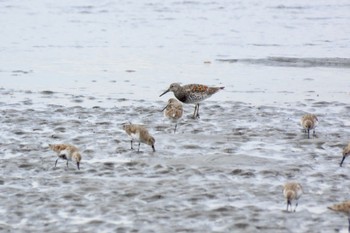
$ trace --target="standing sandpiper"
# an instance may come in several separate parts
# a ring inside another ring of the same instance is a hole
[[[131,140],[131,149],[133,149],[133,142],[135,139],[138,143],[139,141],[138,148],[138,153],[139,151],[141,142],[151,146],[153,151],[154,152],[155,152],[155,148],[154,143],[155,145],[155,139],[151,136],[146,128],[142,125],[133,124],[129,123],[131,124],[125,124],[124,123],[123,128],[128,135],[130,136]]]
[[[310,138],[310,130],[313,130],[313,135],[315,135],[315,129],[318,124],[318,118],[313,114],[305,114],[301,119],[301,125],[307,133],[308,134],[308,138]]]
[[[170,98],[168,101],[168,103],[164,109],[163,108],[164,114],[165,118],[166,117],[175,123],[174,133],[175,133],[177,128],[177,124],[178,120],[182,117],[183,113],[183,107],[181,103],[182,102],[180,102],[174,98]]]
[[[224,87],[209,87],[205,85],[197,84],[190,84],[182,86],[180,84],[176,83],[172,83],[168,89],[159,96],[161,96],[165,94],[170,91],[173,92],[176,98],[183,103],[188,104],[195,104],[195,108],[193,116],[193,118],[199,118],[199,103],[204,100],[210,97],[217,92],[222,89],[224,89]]]
[[[298,205],[298,200],[302,194],[303,192],[302,186],[299,183],[295,182],[289,182],[285,184],[283,190],[283,194],[287,201],[287,212],[289,208],[289,205],[292,212],[292,200],[296,200],[296,202],[294,212],[295,212]]]
[[[49,148],[56,152],[58,157],[55,163],[55,168],[59,159],[67,160],[66,165],[68,168],[68,162],[73,160],[76,162],[78,170],[80,170],[80,167],[81,155],[79,152],[78,148],[72,145],[68,144],[49,144]]]

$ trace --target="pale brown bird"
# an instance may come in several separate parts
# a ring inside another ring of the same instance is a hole
[[[131,139],[131,149],[133,149],[133,142],[134,140],[138,142],[139,142],[138,147],[138,153],[140,149],[140,144],[143,143],[151,146],[153,150],[153,152],[155,152],[155,148],[154,143],[155,145],[155,139],[150,135],[148,131],[143,125],[133,124],[129,123],[131,124],[125,124],[124,123],[123,128],[127,134],[128,134]]]
[[[180,101],[179,101],[174,98],[170,98],[168,101],[168,103],[164,109],[163,108],[164,116],[167,118],[174,122],[175,122],[174,134],[176,131],[178,122],[181,118],[183,114],[183,107]]]
[[[302,186],[299,183],[295,182],[286,182],[288,183],[284,184],[283,190],[283,194],[287,201],[287,212],[289,208],[290,205],[290,211],[292,211],[292,201],[295,200],[296,202],[294,212],[295,212],[298,205],[298,201],[303,192]]]
[[[78,148],[72,145],[68,144],[49,144],[49,148],[56,152],[58,157],[55,163],[55,168],[57,164],[57,163],[60,158],[64,160],[67,160],[66,166],[68,167],[68,162],[73,160],[76,162],[78,170],[80,170],[80,167],[81,155],[79,152]]]
[[[343,202],[329,207],[327,208],[337,212],[343,213],[347,215],[349,224],[348,228],[348,232],[350,233],[350,201],[347,201]]]
[[[305,133],[306,131],[308,135],[308,138],[310,138],[310,130],[313,130],[313,135],[315,135],[315,129],[318,124],[318,118],[313,114],[305,114],[301,119],[301,125],[304,129]]]

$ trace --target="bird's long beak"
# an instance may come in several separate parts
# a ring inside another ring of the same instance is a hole
[[[81,163],[77,162],[77,167],[79,171],[80,169],[80,164]]]
[[[162,93],[159,97],[163,96],[165,94],[171,90],[167,89],[166,91]]]
[[[340,163],[340,167],[342,167],[342,165],[346,157],[347,156],[343,156],[343,157]]]
[[[167,104],[162,110],[162,113],[168,106]]]

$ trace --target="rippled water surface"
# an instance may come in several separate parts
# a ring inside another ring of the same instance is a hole
[[[219,1],[33,1],[28,2],[1,0],[0,5],[0,24],[3,35],[0,39],[0,126],[0,172],[0,231],[7,232],[277,232],[347,232],[347,217],[330,212],[326,206],[349,199],[349,179],[350,159],[340,169],[341,149],[349,142],[350,126],[349,99],[350,95],[349,66],[350,5],[348,1]],[[173,133],[174,124],[164,119],[161,111],[173,93],[158,97],[172,82],[191,83],[225,86],[224,89],[200,105],[201,119],[191,119],[193,105],[185,105],[185,115],[179,124],[177,134]],[[130,141],[122,130],[122,124],[128,122],[145,124],[156,140],[156,152],[142,143],[140,153],[130,149]],[[72,162],[67,169],[63,160],[54,168],[56,154],[48,149],[48,143],[70,143],[79,147],[83,157],[79,171]],[[304,186],[304,192],[296,213],[287,213],[281,185],[288,180],[296,180]],[[307,112],[316,113],[320,122],[314,137],[308,139],[299,126],[299,118]]]

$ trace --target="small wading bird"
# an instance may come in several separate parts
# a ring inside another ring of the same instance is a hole
[[[307,132],[308,136],[309,139],[310,137],[310,130],[313,130],[313,135],[315,135],[315,129],[318,124],[318,118],[313,114],[305,114],[301,119],[301,125],[304,129],[305,133]]]
[[[67,162],[66,164],[68,168],[68,162],[73,160],[76,162],[78,170],[80,170],[80,166],[81,156],[77,147],[74,146],[69,144],[49,144],[49,148],[56,152],[58,157],[55,163],[55,168],[59,159],[67,160]]]
[[[193,114],[193,118],[199,118],[199,103],[204,100],[210,97],[214,94],[218,92],[220,90],[225,88],[223,87],[209,87],[205,85],[197,84],[190,84],[182,86],[180,84],[176,83],[172,83],[168,89],[160,95],[160,97],[169,92],[173,92],[176,98],[183,103],[188,104],[195,104],[195,109]]]
[[[342,165],[346,157],[348,157],[350,154],[350,143],[345,147],[344,148],[342,154],[343,155],[342,159],[340,163],[340,167],[342,167]]]
[[[155,148],[154,143],[155,145],[155,139],[150,135],[148,131],[145,127],[141,125],[134,124],[128,123],[130,124],[124,124],[123,127],[124,130],[128,135],[131,139],[131,149],[133,149],[133,142],[134,140],[138,142],[139,142],[138,147],[138,153],[140,149],[140,144],[143,143],[151,146],[153,150],[153,152],[155,152]]]
[[[346,214],[348,218],[348,224],[349,222],[348,231],[350,233],[350,201],[345,201],[345,202],[333,205],[333,206],[328,207],[328,209],[330,209],[334,211]]]
[[[168,101],[168,103],[164,109],[163,108],[164,116],[167,118],[174,122],[175,122],[175,124],[174,133],[175,133],[177,128],[177,124],[180,118],[182,117],[183,113],[183,107],[181,103],[182,102],[180,102],[174,98],[170,98]]]
[[[303,192],[302,186],[299,183],[295,182],[289,182],[285,184],[283,190],[283,194],[287,201],[287,213],[290,205],[290,211],[292,211],[292,200],[295,200],[296,202],[294,212],[295,212],[298,205],[298,200],[302,194]]]

